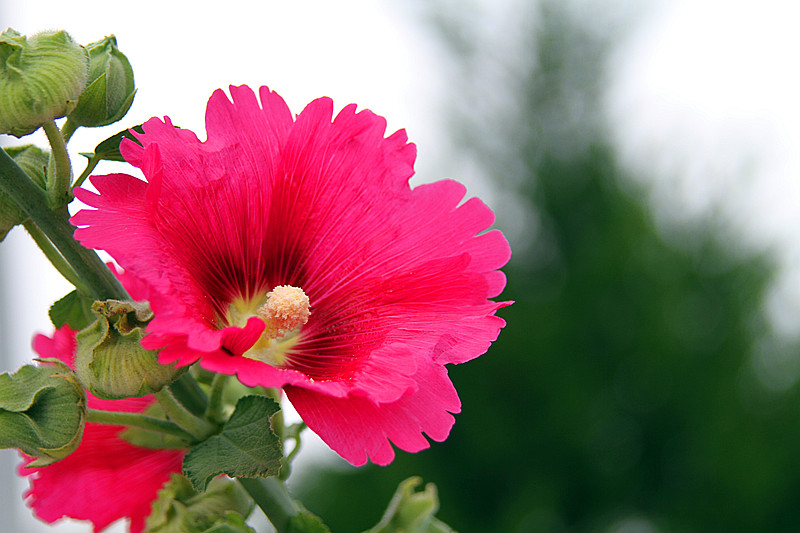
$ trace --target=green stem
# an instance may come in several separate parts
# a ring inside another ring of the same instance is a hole
[[[47,237],[35,224],[28,220],[23,225],[40,249],[51,263],[67,281],[71,283],[83,294],[89,294],[90,292],[88,288],[70,265],[53,245]]]
[[[214,377],[211,385],[211,389],[208,406],[206,412],[206,418],[218,423],[222,422],[223,398],[224,386],[227,381],[228,375],[217,373]]]
[[[68,118],[63,125],[61,129],[61,134],[63,138],[65,143],[68,143],[74,133],[80,126],[76,124]]]
[[[89,291],[89,295],[98,300],[114,299],[125,300],[131,299],[113,274],[100,259],[94,251],[83,247],[73,237],[74,228],[69,222],[66,210],[61,210],[57,213],[49,209],[45,192],[31,180],[4,150],[0,150],[0,187],[50,240],[84,283]]]
[[[191,373],[188,371],[177,380],[168,386],[175,398],[192,413],[197,416],[203,416],[206,412],[209,401],[205,392]]]
[[[50,163],[48,164],[47,181],[47,188],[49,205],[53,209],[58,209],[67,205],[71,199],[70,187],[72,180],[72,167],[66,147],[65,140],[54,121],[49,121],[42,125],[51,147]]]
[[[273,477],[267,478],[238,478],[238,481],[262,510],[273,525],[278,533],[288,533],[292,517],[296,516],[300,511],[299,507],[289,494],[283,482]]]
[[[156,398],[166,414],[172,421],[189,433],[198,441],[203,441],[214,433],[217,429],[215,425],[204,419],[198,417],[193,414],[176,399],[167,387],[154,394]]]
[[[102,424],[132,426],[147,430],[175,436],[190,442],[193,440],[191,435],[174,423],[164,420],[136,413],[107,411],[92,409],[88,409],[88,421]]]

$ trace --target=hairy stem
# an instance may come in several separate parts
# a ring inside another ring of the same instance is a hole
[[[53,209],[58,209],[67,205],[71,199],[70,187],[72,180],[72,168],[66,146],[65,140],[54,121],[49,121],[42,125],[51,147],[50,160],[47,173],[47,191],[49,206]]]
[[[131,299],[113,274],[100,259],[94,251],[83,247],[73,237],[74,227],[69,223],[67,209],[62,209],[57,212],[50,210],[45,192],[31,180],[4,150],[0,150],[0,187],[48,238],[78,275],[93,298],[98,300],[115,299],[124,300]]]
[[[88,409],[88,421],[97,423],[137,427],[147,430],[175,436],[190,442],[193,440],[191,435],[172,422],[136,413],[107,411],[92,409]]]
[[[218,423],[222,422],[223,398],[224,387],[228,377],[227,375],[218,373],[214,377],[211,386],[211,392],[209,396],[209,401],[206,413],[206,418]]]
[[[172,421],[189,433],[198,441],[202,441],[212,435],[216,430],[216,425],[202,418],[196,416],[192,413],[174,397],[172,393],[167,387],[154,394],[156,398],[166,414]]]
[[[299,507],[289,494],[284,483],[273,477],[267,478],[238,478],[238,481],[262,510],[273,525],[278,533],[285,533],[289,531],[291,519],[300,512]]]
[[[71,283],[83,294],[90,294],[89,290],[69,263],[65,260],[61,254],[53,245],[44,233],[31,221],[27,220],[23,225],[31,237],[46,257],[65,279]]]

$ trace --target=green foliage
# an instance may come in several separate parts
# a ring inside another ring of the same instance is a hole
[[[597,91],[608,49],[597,24],[583,30],[552,1],[540,12],[519,15],[532,29],[519,44],[519,57],[487,55],[505,63],[477,69],[478,55],[460,58],[467,77],[458,81],[460,110],[455,134],[489,174],[513,191],[523,210],[496,205],[501,230],[506,212],[530,214],[530,222],[511,243],[515,254],[507,269],[508,285],[501,298],[517,302],[499,312],[509,323],[486,355],[449,370],[463,403],[450,439],[418,454],[401,453],[388,468],[337,469],[298,480],[294,492],[337,532],[369,527],[400,479],[420,473],[437,484],[441,501],[440,518],[462,532],[615,532],[625,520],[638,519],[655,531],[795,531],[799,517],[795,498],[800,484],[800,400],[796,386],[780,394],[765,389],[752,375],[752,354],[759,341],[771,334],[760,310],[771,271],[765,259],[742,257],[703,224],[686,228],[681,249],[666,243],[651,218],[648,206],[622,173],[599,124]],[[467,28],[454,24],[450,35],[463,38],[465,51],[480,45]],[[482,76],[498,70],[508,74],[506,87]],[[505,93],[508,100],[482,114],[476,103],[498,102]],[[457,13],[441,14],[455,20]]]
[[[85,393],[72,372],[66,365],[56,360],[46,360],[49,364],[40,366],[26,365],[13,374],[0,373],[0,448],[17,448],[30,456],[39,457],[29,466],[46,466],[70,454],[80,443],[86,416],[86,400]]]
[[[248,478],[277,476],[280,471],[283,454],[281,442],[271,429],[270,418],[281,409],[274,400],[262,396],[250,395],[240,399],[232,416],[225,424],[220,434],[213,436],[195,447],[185,456],[183,465],[184,473],[198,491],[204,490],[210,479],[216,475],[225,474],[232,477],[244,477]]]

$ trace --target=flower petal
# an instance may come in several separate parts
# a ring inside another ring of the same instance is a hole
[[[393,460],[395,454],[390,442],[407,452],[416,452],[429,447],[429,442],[422,436],[423,432],[433,439],[440,442],[446,439],[454,422],[452,414],[460,412],[460,401],[444,367],[421,361],[422,365],[414,379],[420,387],[394,402],[386,404],[377,404],[362,395],[352,395],[346,398],[336,398],[298,387],[286,387],[287,396],[306,424],[335,451],[352,464],[358,466],[363,465],[368,459],[379,465],[387,465]]]

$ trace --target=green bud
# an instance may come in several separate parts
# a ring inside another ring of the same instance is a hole
[[[386,511],[380,522],[366,533],[455,533],[452,529],[434,517],[439,508],[439,503],[436,486],[429,482],[421,492],[415,492],[416,487],[420,485],[422,481],[419,477],[412,477],[401,482]]]
[[[115,37],[111,35],[86,46],[89,56],[89,72],[88,85],[81,95],[77,106],[68,116],[69,120],[79,126],[92,127],[104,126],[120,120],[129,110],[136,92],[132,68],[126,56],[118,49]]]
[[[238,484],[224,478],[215,478],[204,493],[197,493],[189,480],[180,474],[173,474],[169,482],[159,491],[158,496],[152,507],[152,511],[146,522],[145,533],[197,533],[216,532],[249,533],[254,531],[243,522],[253,509],[252,501]]]
[[[20,137],[33,132],[45,123],[68,114],[74,109],[86,85],[88,74],[88,55],[85,49],[73,41],[65,31],[39,33],[28,38],[11,29],[0,34],[0,133],[7,133]]]
[[[81,441],[87,413],[85,392],[71,369],[57,359],[45,359],[40,362],[51,363],[42,366],[26,365],[12,375],[6,373],[0,374],[0,448],[17,448],[29,455],[37,457],[29,466],[45,466],[64,458],[75,450]]]
[[[157,392],[181,376],[187,369],[158,363],[156,351],[145,350],[140,343],[144,333],[144,328],[153,315],[146,303],[110,300],[94,302],[91,310],[98,319],[76,335],[77,346],[76,371],[82,383],[93,395],[106,399],[117,399],[142,396]]]
[[[3,148],[7,153],[37,185],[44,188],[46,168],[49,157],[48,153],[32,145]],[[15,226],[24,222],[26,217],[13,200],[0,190],[0,242],[2,242],[10,230]]]

